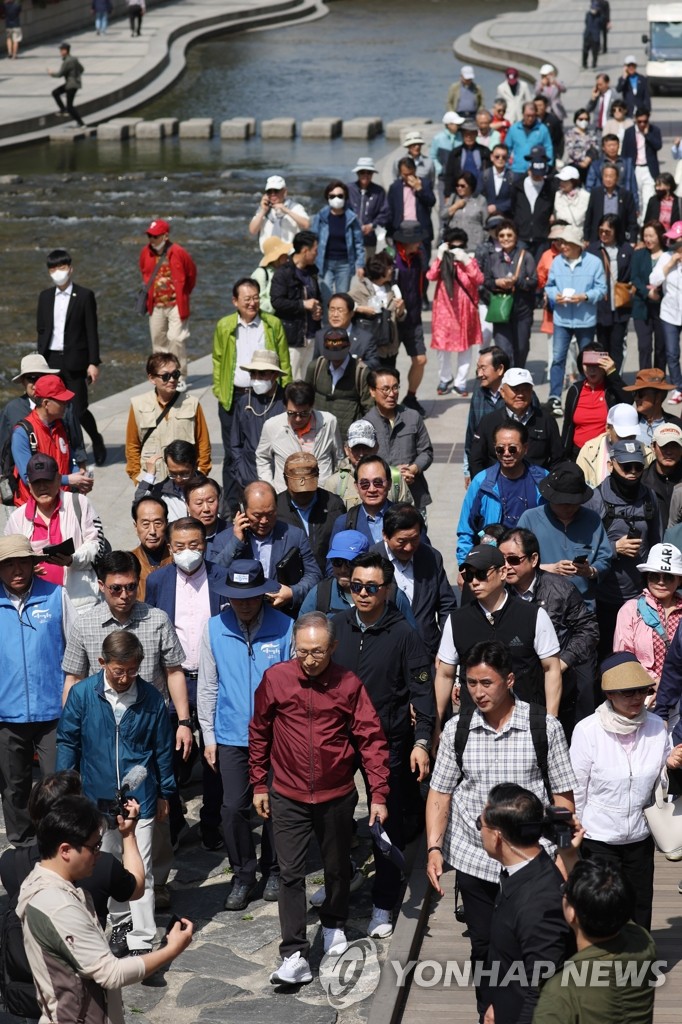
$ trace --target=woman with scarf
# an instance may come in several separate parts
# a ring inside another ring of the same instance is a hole
[[[653,898],[654,844],[642,810],[651,803],[652,793],[664,770],[682,767],[682,747],[673,748],[664,722],[648,711],[645,703],[653,684],[651,679],[634,654],[620,651],[602,663],[601,686],[605,699],[594,714],[576,724],[571,741],[570,756],[576,779],[574,790],[575,811],[586,832],[581,849],[584,858],[603,857],[616,863],[631,883],[636,895],[631,917],[639,925],[650,931]]]
[[[431,348],[437,351],[439,366],[439,379],[437,394],[444,395],[453,390],[460,397],[469,397],[466,389],[471,349],[483,343],[478,308],[478,288],[483,284],[483,275],[475,258],[466,252],[469,240],[465,231],[451,226],[444,231],[444,241],[438,250],[437,256],[426,274],[428,279],[437,282],[433,303]],[[457,376],[453,377],[452,362],[452,352],[457,353]]]
[[[682,582],[682,552],[670,542],[653,545],[644,563],[639,564],[637,568],[644,577],[645,586],[640,596],[625,603],[618,613],[614,638],[614,649],[628,651],[635,655],[650,677],[655,688],[659,682],[664,662],[668,649],[682,618],[682,596],[679,592]],[[647,701],[647,706],[652,707],[655,701],[653,697]]]

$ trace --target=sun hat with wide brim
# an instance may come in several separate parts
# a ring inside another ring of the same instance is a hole
[[[0,563],[15,558],[32,558],[38,562],[42,556],[36,554],[31,546],[29,539],[22,535],[12,535],[5,537],[0,537]]]
[[[575,463],[567,461],[558,465],[555,469],[539,482],[538,487],[543,497],[549,502],[560,504],[583,504],[593,496],[593,489],[586,484],[583,472]]]
[[[269,350],[255,350],[249,364],[240,365],[240,369],[247,372],[256,371],[272,371],[284,376],[285,371],[281,369],[277,353]]]
[[[291,245],[280,238],[275,236],[270,236],[263,241],[263,250],[264,254],[259,264],[260,267],[264,267],[273,263],[283,255],[289,255],[292,250]]]
[[[233,561],[227,572],[225,583],[211,581],[211,585],[216,592],[231,599],[246,599],[278,592],[282,586],[276,581],[265,578],[261,563],[255,560],[242,559]]]
[[[612,655],[603,661],[601,665],[601,690],[607,694],[614,691],[638,689],[653,686],[653,681],[633,653],[623,651]]]

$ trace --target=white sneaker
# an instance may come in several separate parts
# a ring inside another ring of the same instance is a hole
[[[324,953],[336,956],[341,955],[348,947],[348,942],[345,934],[343,930],[339,928],[331,928],[323,927],[323,943]]]
[[[374,938],[387,938],[391,936],[393,931],[393,925],[391,919],[391,911],[379,908],[373,906],[370,921],[367,930],[367,936]]]
[[[364,883],[365,877],[356,865],[354,861],[350,861],[353,867],[353,873],[350,882],[350,892],[353,893],[359,890]],[[326,896],[326,891],[323,885],[310,896],[310,904],[315,907],[320,907],[324,903]]]
[[[312,982],[312,973],[309,965],[306,959],[302,957],[300,951],[297,952],[288,957],[283,958],[282,963],[278,969],[270,975],[270,983],[288,985],[306,984]]]

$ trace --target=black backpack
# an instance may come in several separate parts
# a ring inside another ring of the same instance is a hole
[[[0,921],[0,1002],[4,1010],[18,1017],[33,1019],[38,1019],[42,1012],[38,1003],[31,969],[25,952],[21,922],[16,913],[19,894],[19,888],[9,902],[6,910]],[[15,864],[19,886],[31,872],[33,867],[30,848],[17,848],[15,852],[16,859]]]
[[[32,425],[27,419],[21,419],[12,429],[0,453],[0,497],[3,505],[14,506],[14,496],[18,487],[17,478],[14,473],[15,466],[11,448],[11,442],[14,430],[19,426],[23,428],[27,435],[32,456],[38,449],[38,441]]]
[[[548,744],[546,724],[546,708],[536,703],[529,703],[529,725],[536,756],[537,764],[542,776],[543,781],[549,804],[554,800],[549,779],[548,768]],[[459,769],[462,774],[463,757],[469,735],[472,718],[476,707],[473,703],[461,708],[455,732],[454,747],[455,758]]]

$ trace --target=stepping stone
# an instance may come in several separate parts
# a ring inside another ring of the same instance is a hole
[[[220,126],[220,138],[226,140],[246,140],[249,136],[249,127],[245,120],[237,119],[231,119],[222,122]]]
[[[161,139],[165,136],[165,129],[163,124],[155,120],[143,121],[135,126],[135,137],[139,140],[153,140],[157,141]]]
[[[383,130],[383,123],[380,117],[362,117],[344,121],[342,133],[344,139],[369,139],[373,138]]]
[[[261,121],[261,137],[264,139],[290,139],[295,137],[296,131],[296,123],[294,118],[286,117],[282,117]]]
[[[406,128],[414,128],[419,129],[424,125],[433,123],[432,118],[426,118],[414,117],[412,118],[401,118],[395,119],[387,123],[385,127],[385,134],[386,138],[393,141],[402,139],[402,134]]]
[[[166,137],[177,135],[178,131],[179,119],[175,117],[163,117],[155,119],[155,121],[163,126]]]
[[[179,122],[179,137],[190,139],[209,139],[213,136],[214,123],[212,118],[193,118],[188,120]]]
[[[301,126],[301,138],[307,138],[324,139],[335,138],[341,135],[342,125],[342,119],[337,117],[319,117],[308,121],[304,121]]]

